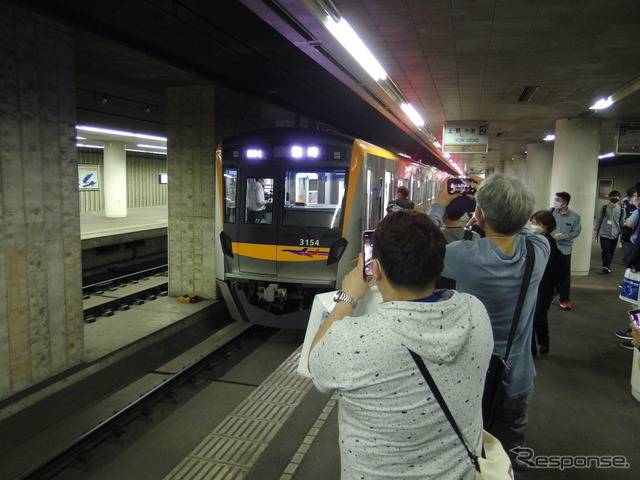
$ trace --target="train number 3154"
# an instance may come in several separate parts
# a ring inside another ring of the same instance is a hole
[[[302,246],[320,246],[320,240],[312,239],[299,239],[299,245]]]

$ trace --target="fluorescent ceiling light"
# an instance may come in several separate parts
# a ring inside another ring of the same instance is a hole
[[[426,124],[420,115],[411,104],[403,103],[401,106],[401,108],[407,115],[416,126],[422,127]]]
[[[112,134],[110,135],[125,136],[162,141],[167,141],[167,138],[158,136],[137,133],[117,130],[98,127],[87,126],[81,125],[77,125],[76,128],[78,130],[89,131],[97,133]]]
[[[387,79],[387,73],[364,43],[344,18],[340,18],[337,22],[330,16],[326,17],[325,26],[342,45],[367,72],[374,80],[379,81]]]
[[[596,103],[589,107],[589,109],[598,110],[606,109],[607,108],[611,106],[614,102],[611,96],[610,96],[605,99],[606,98],[602,98],[596,102]]]
[[[609,152],[605,154],[603,154],[598,156],[599,159],[603,159],[608,158],[615,157],[615,153],[613,152]]]
[[[126,151],[131,152],[145,153],[150,154],[162,155],[166,155],[168,154],[164,151],[160,151],[144,150],[138,149],[126,148]]]
[[[555,135],[553,134],[548,134],[544,139],[543,137],[543,141],[550,142],[555,140]]]
[[[596,110],[606,109],[614,103],[618,102],[630,95],[640,90],[640,77],[638,77],[612,93],[609,97],[600,99],[593,105],[588,108]]]
[[[89,144],[77,143],[76,146],[78,147],[91,148],[104,149],[104,146],[102,145],[95,145]]]
[[[148,148],[154,149],[167,150],[167,147],[165,146],[161,146],[146,144],[137,144],[137,147]]]

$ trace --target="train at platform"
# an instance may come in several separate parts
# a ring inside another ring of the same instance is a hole
[[[362,246],[362,231],[374,229],[386,213],[386,208],[400,185],[407,188],[417,210],[426,212],[438,193],[439,181],[446,175],[433,167],[362,140],[334,133],[294,128],[274,128],[239,134],[222,141],[216,153],[216,174],[217,182],[215,212],[217,282],[231,314],[235,320],[280,328],[305,329],[314,296],[318,293],[339,289],[343,278],[354,266]],[[256,210],[256,189],[259,197],[259,209]]]

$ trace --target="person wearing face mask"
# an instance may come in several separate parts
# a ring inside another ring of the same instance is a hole
[[[594,239],[600,242],[602,255],[602,273],[607,274],[612,273],[611,263],[624,222],[624,210],[619,204],[620,196],[620,192],[614,190],[609,193],[609,204],[603,206],[598,212],[594,227]]]
[[[503,392],[493,412],[492,422],[484,428],[498,438],[509,455],[515,471],[524,471],[527,467],[513,450],[524,445],[528,420],[527,411],[535,374],[535,368],[531,351],[533,319],[539,284],[544,272],[550,252],[549,242],[540,235],[535,235],[525,227],[534,209],[534,195],[522,180],[499,173],[495,173],[483,181],[479,178],[471,177],[479,185],[475,194],[476,208],[471,222],[477,222],[485,232],[485,237],[474,241],[455,241],[447,244],[442,276],[455,280],[457,291],[471,294],[479,298],[486,308],[490,318],[494,339],[494,353],[504,357],[513,322],[519,295],[524,276],[527,256],[527,241],[533,246],[534,262],[530,279],[508,359],[511,370],[510,378],[503,380]],[[442,225],[446,208],[461,194],[449,194],[446,187],[446,178],[435,202],[431,205],[429,215],[438,225]]]
[[[623,252],[623,264],[627,264],[633,248],[633,245],[630,238],[633,232],[634,225],[628,225],[628,220],[637,208],[636,204],[637,198],[637,191],[635,187],[628,189],[626,198],[619,203],[624,212],[625,224],[621,230],[620,241]]]
[[[548,322],[548,313],[554,293],[554,285],[562,281],[565,274],[564,257],[557,247],[555,239],[549,233],[556,229],[556,222],[552,213],[546,210],[541,210],[531,214],[531,231],[546,238],[550,246],[550,255],[538,289],[537,300],[534,315],[531,349],[534,357],[539,354],[549,354],[550,344]]]
[[[572,196],[566,192],[557,192],[552,209],[550,210],[556,221],[556,229],[551,233],[552,237],[556,240],[558,249],[564,254],[566,274],[563,281],[555,285],[555,289],[558,291],[560,299],[560,307],[565,310],[571,310],[572,306],[570,302],[570,275],[572,248],[574,239],[580,235],[581,229],[581,222],[580,215],[568,208]]]

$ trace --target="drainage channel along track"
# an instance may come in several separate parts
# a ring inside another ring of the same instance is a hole
[[[59,452],[31,470],[17,477],[16,480],[52,479],[69,467],[91,469],[92,452],[108,440],[117,442],[126,437],[129,429],[135,432],[135,427],[129,427],[134,420],[151,420],[157,407],[161,404],[176,404],[184,398],[194,394],[200,384],[217,379],[251,352],[269,339],[278,330],[255,326],[251,324],[234,322],[179,356],[115,394],[127,397],[127,401],[120,401],[125,407],[113,414],[104,414],[105,419],[93,418],[95,425],[74,441],[62,446]],[[113,399],[106,399],[105,404],[113,404]]]

